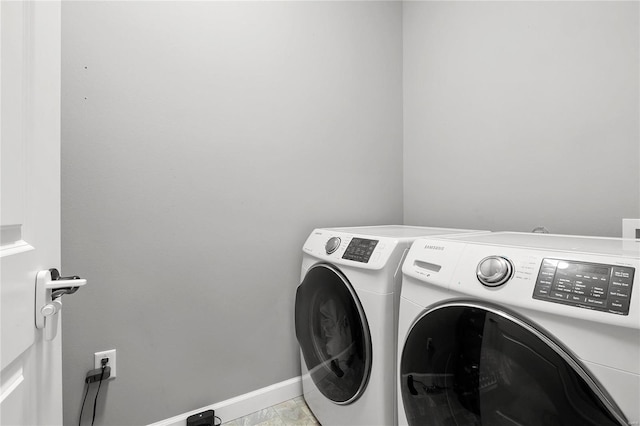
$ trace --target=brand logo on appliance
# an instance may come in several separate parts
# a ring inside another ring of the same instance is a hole
[[[442,251],[445,250],[445,247],[443,246],[425,245],[424,247],[425,249],[436,250]]]

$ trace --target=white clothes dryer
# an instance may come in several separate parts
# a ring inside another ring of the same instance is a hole
[[[374,226],[349,228],[315,229],[304,243],[301,273],[301,283],[297,289],[295,307],[295,331],[300,346],[303,394],[308,406],[322,425],[394,425],[397,418],[395,389],[397,341],[397,311],[401,278],[401,263],[412,241],[422,236],[475,232],[470,230],[401,226]]]
[[[413,244],[404,263],[399,317],[398,412],[400,425],[593,425],[638,425],[640,421],[640,240],[519,233],[494,233],[474,236],[420,239]]]

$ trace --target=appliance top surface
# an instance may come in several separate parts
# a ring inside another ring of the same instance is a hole
[[[400,239],[426,237],[430,236],[480,232],[476,230],[469,230],[450,228],[426,227],[398,225],[384,225],[380,226],[345,227],[339,228],[325,228],[328,230],[374,237],[388,237]]]
[[[640,240],[616,238],[581,236],[550,234],[507,232],[490,233],[459,236],[453,235],[445,238],[486,245],[506,246],[576,252],[627,257],[640,258]]]

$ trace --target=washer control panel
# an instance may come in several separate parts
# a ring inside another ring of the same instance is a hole
[[[628,315],[635,269],[630,267],[572,261],[548,258],[544,258],[541,265],[534,288],[533,298],[558,303],[623,315]]]
[[[371,256],[379,241],[378,240],[374,240],[354,237],[350,242],[342,257],[343,259],[366,263],[368,262]]]

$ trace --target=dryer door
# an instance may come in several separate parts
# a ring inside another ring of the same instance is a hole
[[[595,426],[628,424],[624,416],[607,394],[580,364],[556,341],[514,314],[492,305],[473,302],[446,302],[428,310],[414,324],[405,342],[400,363],[401,396],[409,425],[565,425],[591,425]]]
[[[356,294],[345,276],[337,268],[327,264],[317,264],[309,269],[297,290],[295,306],[295,322],[296,334],[306,366],[314,383],[323,395],[337,404],[349,404],[358,399],[365,389],[369,378],[371,366],[371,339],[366,317]]]

